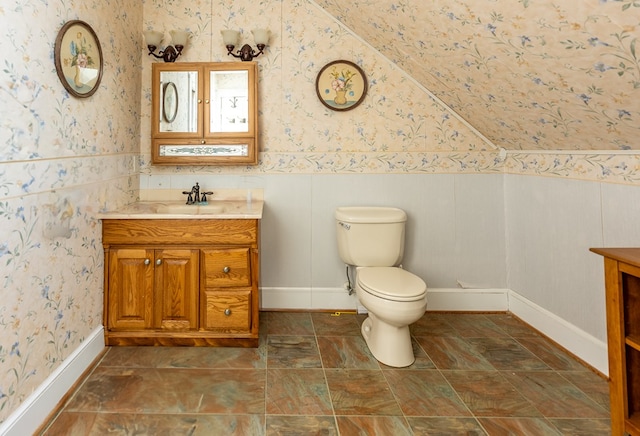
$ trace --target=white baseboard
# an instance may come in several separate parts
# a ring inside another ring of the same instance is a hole
[[[347,290],[339,288],[275,288],[263,287],[261,290],[261,310],[356,310],[358,301],[355,292],[350,296]]]
[[[505,312],[509,310],[508,301],[508,289],[474,289],[452,288],[429,288],[427,291],[427,311],[468,311],[491,312]]]
[[[512,291],[509,291],[509,311],[522,320],[573,354],[580,359],[605,375],[608,375],[608,361],[607,344],[599,340],[563,319]]]
[[[104,331],[102,325],[94,330],[78,348],[74,350],[29,397],[4,421],[0,425],[0,435],[7,436],[20,436],[32,434],[43,424],[45,419],[54,411],[60,401],[84,372],[94,361],[104,349]]]

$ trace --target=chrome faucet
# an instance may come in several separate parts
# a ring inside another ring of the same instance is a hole
[[[193,204],[207,204],[207,195],[213,195],[213,192],[209,191],[205,192],[202,192],[202,198],[201,196],[199,183],[198,182],[192,187],[191,191],[184,191],[181,193],[188,195],[186,204],[190,205]]]

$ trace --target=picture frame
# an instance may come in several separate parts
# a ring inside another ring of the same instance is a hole
[[[361,68],[354,63],[346,60],[335,60],[325,65],[318,74],[316,80],[316,92],[319,99],[324,106],[335,111],[347,111],[355,108],[362,103],[367,93],[368,85],[366,76]]]
[[[57,74],[64,88],[72,95],[79,98],[85,98],[94,94],[98,88],[103,74],[103,57],[100,43],[98,38],[91,26],[82,20],[73,20],[64,24],[57,36],[55,43],[54,55]]]

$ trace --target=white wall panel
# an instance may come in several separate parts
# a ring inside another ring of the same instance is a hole
[[[507,230],[507,258],[509,273],[508,288],[590,334],[601,340],[605,339],[605,317],[601,259],[589,252],[588,248],[602,245],[602,227],[600,193],[600,183],[553,178],[505,175],[505,195]]]
[[[455,250],[455,268],[458,280],[466,286],[474,288],[506,288],[506,258],[505,235],[504,192],[503,181],[505,177],[501,174],[494,175],[455,175],[455,219],[456,227]]]

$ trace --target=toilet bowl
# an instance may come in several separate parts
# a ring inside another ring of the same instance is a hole
[[[426,311],[427,303],[425,282],[417,276],[398,267],[362,267],[357,269],[356,278],[356,294],[361,304],[368,310],[368,316],[363,323],[361,329],[362,334],[371,352],[376,359],[387,366],[398,367],[410,366],[415,360],[410,334],[409,325],[422,317]]]
[[[369,315],[362,324],[362,334],[373,356],[383,364],[395,367],[403,367],[411,365],[415,359],[412,347],[409,325],[422,317],[426,310],[426,284],[421,278],[399,267],[404,253],[404,240],[407,215],[402,209],[389,207],[338,207],[335,212],[338,253],[348,267],[355,267],[356,274],[355,285],[356,294],[360,302],[367,310]]]

